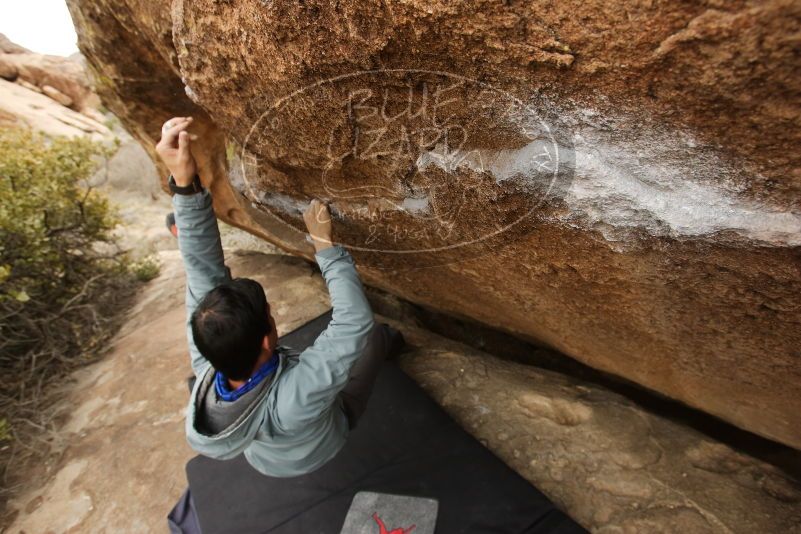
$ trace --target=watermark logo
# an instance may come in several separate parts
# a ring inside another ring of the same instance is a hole
[[[336,239],[351,250],[396,255],[437,255],[448,261],[504,243],[529,230],[537,210],[558,200],[568,188],[574,167],[570,136],[562,135],[531,105],[490,84],[451,73],[416,70],[379,70],[355,72],[322,80],[262,106],[266,109],[252,126],[242,146],[240,190],[261,209],[300,232],[304,232],[300,214],[310,198],[318,197],[328,201],[335,217]]]

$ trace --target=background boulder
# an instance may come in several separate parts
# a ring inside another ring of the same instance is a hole
[[[96,119],[100,116],[97,110],[100,104],[98,97],[94,92],[82,62],[80,55],[70,58],[34,53],[12,42],[4,35],[0,33],[0,77],[12,81],[24,81],[36,87],[61,104]]]
[[[71,59],[57,56],[47,56],[33,53],[9,40],[0,33],[0,125],[7,126],[23,125],[50,135],[81,136],[86,135],[98,140],[111,138],[111,130],[104,124],[105,119],[99,110],[100,100],[92,88],[80,56]]]

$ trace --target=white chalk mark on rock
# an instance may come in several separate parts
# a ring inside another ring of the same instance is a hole
[[[583,218],[590,224],[603,223],[616,227],[641,228],[653,235],[688,236],[702,236],[724,231],[731,231],[749,239],[773,245],[795,246],[801,244],[801,215],[737,197],[737,193],[722,188],[685,179],[685,169],[679,169],[666,165],[642,165],[621,158],[615,147],[596,147],[591,150],[577,144],[575,155],[576,165],[575,177],[565,198],[572,214]]]
[[[746,186],[752,179],[744,168],[722,160],[708,147],[701,147],[688,132],[663,132],[647,127],[647,121],[626,117],[607,117],[590,108],[561,113],[561,119],[576,132],[573,148],[560,146],[556,155],[550,142],[537,139],[520,149],[452,151],[441,145],[420,155],[416,164],[421,171],[432,165],[449,173],[462,169],[490,173],[498,184],[511,183],[538,188],[533,190],[540,194],[547,190],[556,165],[569,165],[573,173],[572,182],[563,197],[569,211],[556,219],[570,225],[600,229],[607,240],[616,241],[628,239],[628,230],[639,229],[655,236],[680,237],[700,237],[728,231],[750,240],[773,246],[801,246],[801,214],[742,197]],[[559,168],[560,175],[568,169]]]
[[[408,197],[404,199],[401,205],[401,208],[412,215],[425,215],[431,212],[430,198],[426,197]]]
[[[277,193],[265,193],[261,199],[261,203],[281,212],[297,216],[302,214],[307,208],[310,202],[294,198],[288,195]]]

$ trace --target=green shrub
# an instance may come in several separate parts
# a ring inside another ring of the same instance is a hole
[[[150,255],[131,264],[131,271],[140,282],[147,282],[155,278],[159,275],[161,266],[156,255]]]
[[[96,271],[98,258],[91,252],[97,242],[110,242],[111,231],[117,222],[111,213],[106,199],[91,189],[81,187],[79,182],[88,180],[96,166],[94,158],[107,155],[102,146],[85,139],[58,138],[51,140],[24,130],[5,130],[0,133],[0,219],[0,300],[11,298],[20,301],[19,294],[37,298],[57,296],[58,300],[47,303],[53,305],[70,298],[89,272]]]
[[[25,427],[44,428],[51,424],[43,407],[48,400],[53,381],[105,346],[124,302],[131,297],[133,286],[125,256],[114,245],[112,230],[118,222],[104,196],[85,186],[97,167],[113,150],[84,138],[48,138],[26,130],[0,129],[0,373],[0,414],[7,424],[2,430],[16,440],[21,438]]]

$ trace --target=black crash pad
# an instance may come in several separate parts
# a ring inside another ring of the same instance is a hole
[[[203,534],[232,533],[339,533],[354,495],[360,490],[434,498],[439,501],[438,534],[463,533],[576,533],[585,531],[551,503],[544,495],[463,430],[413,381],[393,363],[386,363],[378,378],[368,408],[345,446],[332,461],[313,473],[293,478],[275,478],[262,475],[249,466],[242,455],[226,462],[199,456],[188,462],[186,469],[191,494]],[[330,321],[330,313],[319,317],[280,339],[281,344],[301,350],[312,343]]]

